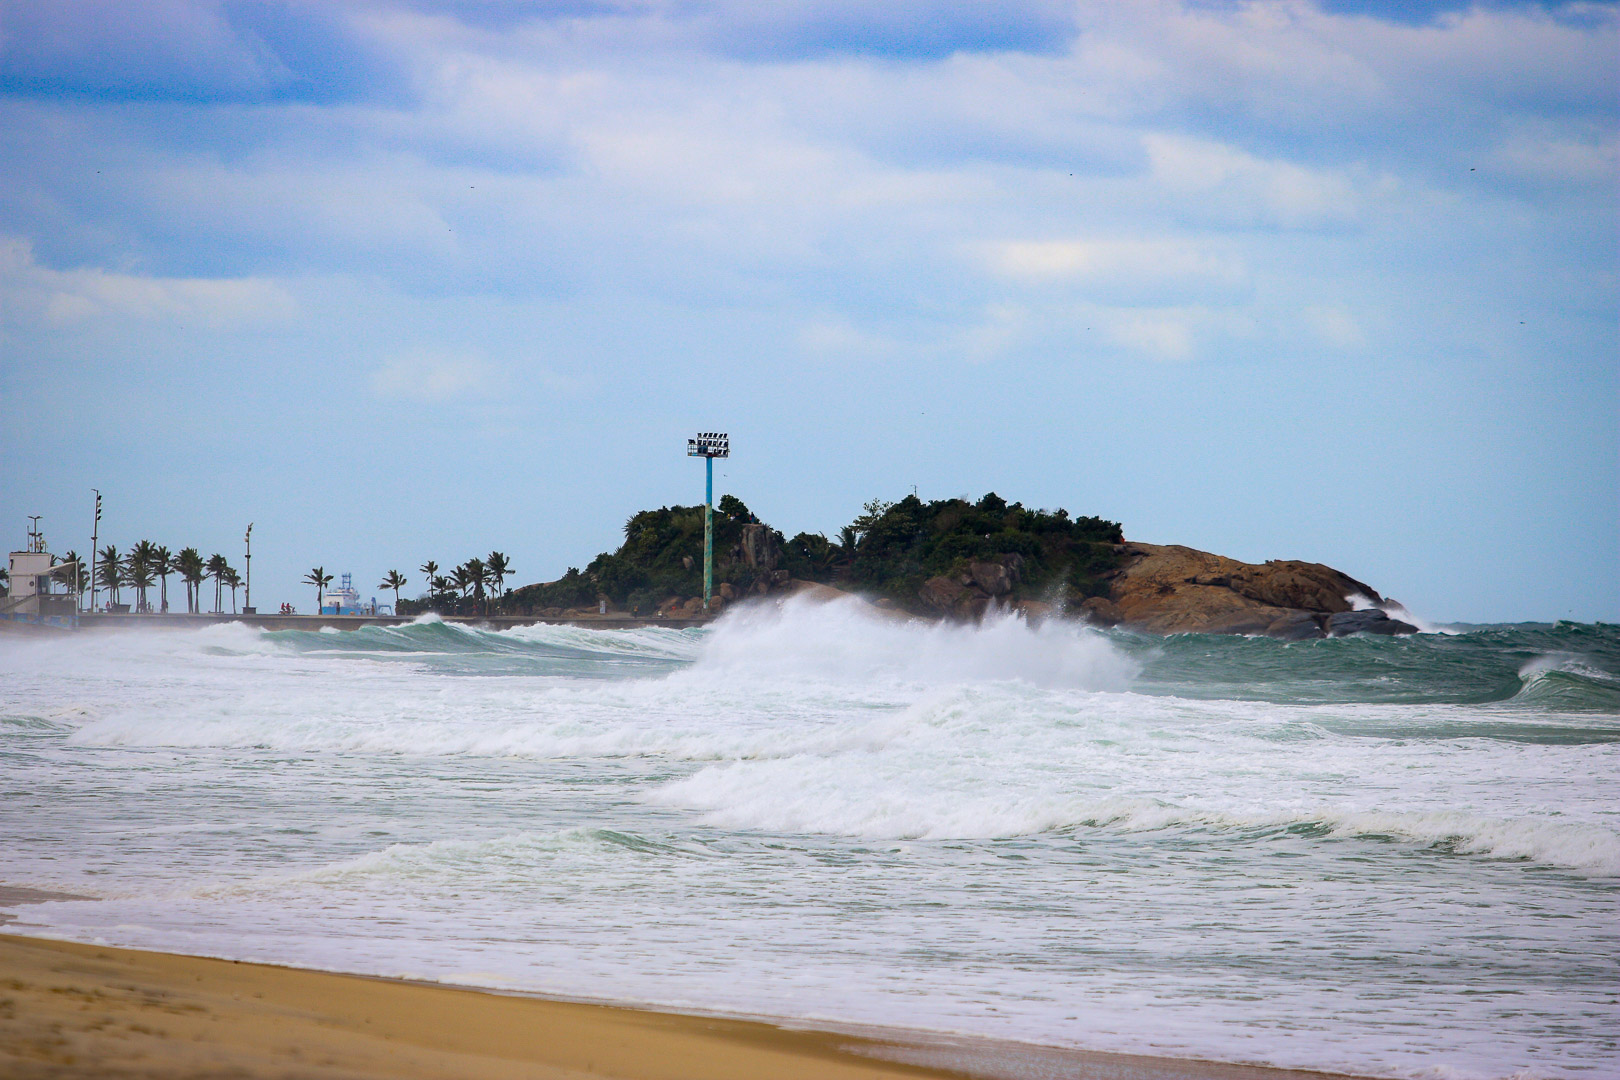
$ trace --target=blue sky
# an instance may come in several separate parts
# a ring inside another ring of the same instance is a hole
[[[729,430],[735,452],[716,480],[784,531],[835,531],[873,497],[982,495],[1119,519],[1132,539],[1186,544],[1250,560],[1299,557],[1334,564],[1434,619],[1620,619],[1620,299],[1617,295],[1617,12],[1614,4],[1140,3],[810,2],[23,2],[0,1],[0,524],[20,545],[28,514],[40,514],[54,549],[88,548],[92,486],[106,496],[102,542],[192,544],[240,562],[242,529],[255,521],[254,602],[313,604],[298,579],[316,563],[370,586],[395,567],[420,586],[419,564],[505,550],[523,582],[548,579],[615,544],[636,509],[701,499],[701,468],[683,452],[693,430]]]

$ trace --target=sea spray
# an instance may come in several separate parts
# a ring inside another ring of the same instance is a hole
[[[980,625],[965,625],[912,619],[878,612],[854,598],[826,602],[808,598],[791,598],[779,605],[744,606],[720,621],[698,657],[693,674],[712,673],[722,678],[783,679],[855,684],[902,683],[925,686],[1019,679],[1037,686],[1117,690],[1126,688],[1140,667],[1096,631],[1072,621],[1052,619],[1033,625],[1016,613],[992,610]]]

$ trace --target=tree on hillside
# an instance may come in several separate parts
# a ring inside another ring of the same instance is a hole
[[[398,614],[400,600],[398,591],[407,583],[407,579],[397,570],[390,570],[378,586],[379,589],[393,589],[396,598],[395,613]]]
[[[215,580],[215,600],[214,613],[220,613],[223,605],[223,579],[225,574],[230,568],[224,556],[217,552],[209,557],[205,565],[208,575]]]
[[[314,585],[317,589],[317,615],[322,610],[324,596],[324,589],[333,580],[332,575],[325,573],[324,567],[316,567],[302,579],[304,583]]]
[[[187,608],[188,613],[199,613],[201,602],[200,586],[205,578],[205,563],[198,549],[194,547],[186,547],[174,558],[175,570],[181,577],[186,586]]]

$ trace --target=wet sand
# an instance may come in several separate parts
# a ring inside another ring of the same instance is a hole
[[[1008,1080],[1331,1080],[1326,1074],[1072,1051],[888,1030],[845,1032],[806,1030],[760,1021],[685,1015],[264,965],[0,935],[0,1075],[17,1080],[105,1077],[126,1080],[241,1078],[469,1080],[622,1078],[640,1080],[877,1080],[908,1077],[975,1077]],[[0,906],[11,908],[55,896],[26,890],[0,889]]]

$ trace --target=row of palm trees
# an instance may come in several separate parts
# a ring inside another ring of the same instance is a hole
[[[498,599],[505,591],[504,580],[512,571],[508,556],[498,551],[493,551],[483,559],[473,558],[454,568],[449,574],[441,575],[439,564],[431,560],[420,567],[431,588],[430,602],[447,598],[470,599],[488,614],[490,592]],[[325,589],[334,578],[321,567],[314,567],[303,579],[303,583],[317,588],[317,612],[323,608]],[[376,588],[393,591],[395,595],[395,612],[399,613],[400,601],[399,592],[410,580],[397,569],[390,569]]]
[[[430,560],[418,567],[430,587],[424,605],[431,609],[470,601],[475,608],[481,608],[484,614],[489,613],[491,595],[498,601],[505,592],[505,578],[513,572],[508,556],[497,550],[482,558],[474,557],[442,574],[437,561]],[[408,580],[397,571],[391,570],[380,587],[394,589],[396,596],[396,612],[398,608],[398,591]]]
[[[143,539],[124,554],[111,543],[96,553],[93,570],[95,584],[109,590],[112,603],[119,604],[122,589],[129,588],[136,592],[136,611],[148,612],[153,610],[148,597],[149,590],[156,584],[160,592],[159,610],[168,611],[167,587],[169,575],[178,575],[185,586],[187,612],[200,614],[203,601],[203,584],[211,578],[214,584],[214,613],[223,612],[224,590],[230,589],[232,610],[236,611],[236,592],[243,584],[241,576],[218,552],[204,559],[197,548],[188,547],[175,554],[165,547]],[[73,550],[64,555],[64,563],[77,568],[76,591],[82,594],[89,589],[92,572]]]

